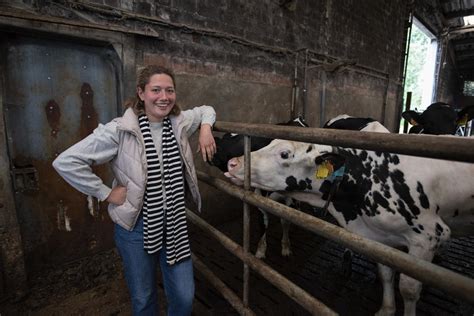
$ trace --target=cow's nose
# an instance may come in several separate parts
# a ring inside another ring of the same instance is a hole
[[[238,167],[240,163],[238,159],[237,158],[233,158],[229,160],[227,165],[228,169],[229,172]]]

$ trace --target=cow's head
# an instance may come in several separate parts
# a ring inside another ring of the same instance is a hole
[[[340,158],[334,151],[334,147],[323,145],[318,145],[278,139],[273,141],[267,146],[257,151],[251,153],[251,186],[271,191],[307,191],[318,190],[321,180],[316,179],[316,169],[325,161],[330,161],[334,165],[340,165]],[[225,175],[235,183],[239,185],[243,184],[244,174],[244,157],[242,156],[229,160],[228,165],[228,171]]]

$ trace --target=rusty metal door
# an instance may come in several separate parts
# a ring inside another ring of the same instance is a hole
[[[15,200],[28,272],[39,271],[45,266],[60,264],[111,248],[113,244],[112,224],[107,214],[106,205],[73,189],[52,168],[51,163],[58,154],[90,133],[100,123],[106,123],[118,115],[120,95],[120,63],[115,51],[111,48],[94,46],[62,40],[41,39],[10,34],[2,36],[4,59],[4,91],[5,95],[4,116],[7,131],[10,166],[15,195]],[[111,172],[107,166],[99,166],[95,170],[107,184],[111,182]]]

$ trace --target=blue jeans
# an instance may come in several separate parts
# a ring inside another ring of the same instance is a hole
[[[158,315],[157,284],[156,276],[158,262],[161,269],[164,287],[168,305],[168,316],[182,316],[191,314],[194,295],[194,281],[192,260],[189,258],[172,265],[166,264],[166,252],[164,247],[156,253],[151,255],[146,252],[143,247],[143,219],[141,215],[133,230],[129,231],[115,224],[115,242],[123,262],[125,276],[131,297],[132,305],[133,315]]]

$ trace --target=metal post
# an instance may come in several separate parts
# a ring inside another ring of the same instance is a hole
[[[406,100],[405,111],[406,111],[410,110],[411,106],[411,101],[412,93],[410,90],[408,93],[407,91]],[[403,134],[404,133],[405,135],[408,131],[408,124],[407,120],[404,120]]]
[[[464,136],[470,137],[472,132],[472,123],[473,121],[471,120],[466,123],[464,132]]]
[[[251,164],[250,158],[251,148],[251,140],[250,136],[244,136],[244,155],[245,159],[244,166],[245,177],[244,178],[244,190],[248,191],[250,190],[251,176],[250,170]],[[245,201],[243,204],[243,249],[245,254],[249,254],[249,230],[250,222],[249,209],[250,205]],[[243,299],[244,307],[248,307],[249,285],[249,268],[247,263],[244,263],[243,270]]]

